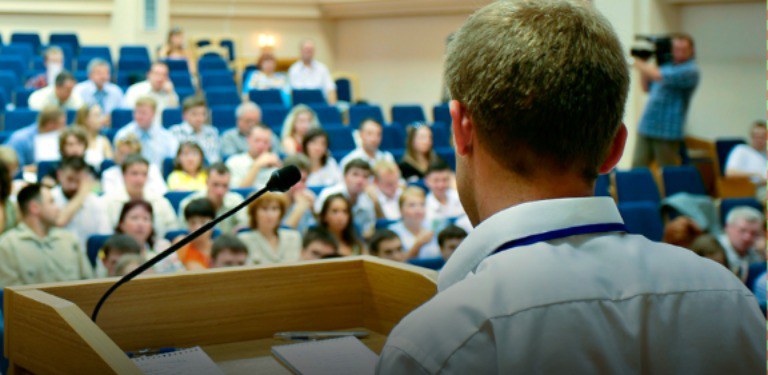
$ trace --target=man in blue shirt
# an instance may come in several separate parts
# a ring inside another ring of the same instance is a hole
[[[633,65],[640,73],[644,90],[649,93],[648,102],[639,124],[639,131],[633,161],[633,167],[640,167],[647,166],[654,160],[659,167],[678,164],[680,143],[683,139],[686,116],[691,97],[699,82],[699,70],[694,59],[694,42],[691,36],[684,34],[675,34],[672,39],[672,49],[673,61],[659,66],[650,62],[636,59]]]
[[[9,139],[6,144],[16,152],[19,162],[19,166],[23,167],[27,170],[32,171],[36,170],[35,165],[35,139],[38,135],[53,132],[58,132],[65,128],[66,124],[66,119],[65,112],[61,109],[55,106],[44,107],[38,116],[37,122],[29,125],[14,132]]]
[[[170,132],[155,122],[155,114],[157,107],[156,101],[152,97],[146,96],[138,99],[135,106],[134,113],[134,121],[128,124],[118,131],[115,138],[118,141],[132,134],[141,142],[141,155],[150,162],[149,163],[162,169],[164,159],[169,158],[175,158],[178,146],[178,142]]]
[[[99,105],[105,114],[109,115],[114,108],[119,108],[123,100],[123,93],[120,87],[110,82],[111,72],[111,68],[109,63],[102,59],[98,58],[90,61],[88,65],[88,80],[77,84],[74,89],[74,93],[80,97],[86,105]]]

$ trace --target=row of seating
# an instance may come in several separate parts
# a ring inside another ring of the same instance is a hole
[[[621,170],[608,174],[599,176],[595,187],[595,195],[600,196],[615,196],[618,203],[639,202],[645,201],[659,204],[663,196],[668,197],[678,193],[686,193],[700,195],[707,195],[706,189],[698,170],[694,166],[668,166],[662,169],[660,184],[657,184],[649,168],[636,168],[629,170]]]

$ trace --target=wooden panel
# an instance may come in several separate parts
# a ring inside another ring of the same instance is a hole
[[[735,177],[737,176],[731,176],[729,177],[720,177],[718,181],[718,197],[723,198],[732,198],[755,197],[756,193],[756,186],[749,177],[743,176]]]
[[[68,301],[37,290],[29,290],[12,294],[6,298],[10,301],[5,310],[6,314],[6,350],[14,366],[18,366],[34,373],[47,374],[100,374],[104,373],[141,374],[139,370],[117,346],[75,305]]]

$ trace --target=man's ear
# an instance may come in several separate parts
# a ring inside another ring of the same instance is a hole
[[[474,124],[468,113],[467,107],[463,104],[456,100],[451,100],[449,104],[449,109],[452,121],[452,131],[454,139],[454,144],[457,155],[466,156],[472,149],[472,145],[474,134]]]
[[[599,169],[599,174],[604,174],[608,173],[617,165],[621,158],[625,147],[628,134],[626,126],[622,123],[621,123],[610,147],[608,155]]]

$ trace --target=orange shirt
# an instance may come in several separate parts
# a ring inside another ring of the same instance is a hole
[[[195,248],[193,242],[180,249],[177,253],[179,258],[186,268],[190,270],[201,269],[206,269],[210,267],[210,263],[211,261],[210,256]]]

